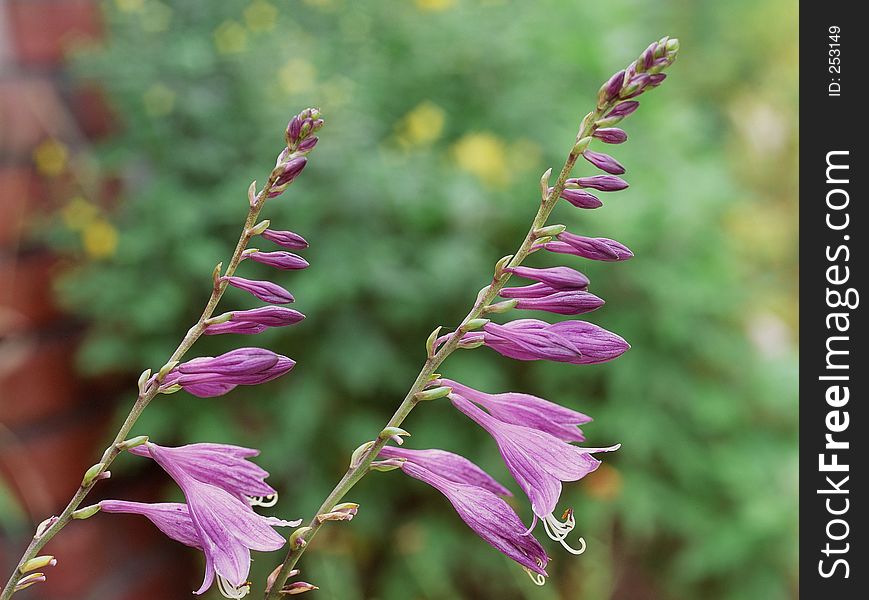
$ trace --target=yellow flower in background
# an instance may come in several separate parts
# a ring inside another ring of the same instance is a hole
[[[72,230],[82,230],[97,218],[100,210],[92,203],[80,196],[75,196],[61,211],[61,217],[66,227]]]
[[[273,5],[263,0],[254,0],[244,11],[244,18],[248,28],[253,32],[263,31],[267,31],[274,28],[279,14],[278,9]]]
[[[33,151],[33,158],[37,171],[41,174],[50,177],[58,176],[65,170],[68,163],[69,153],[67,147],[59,141],[54,139],[49,139],[39,144]]]
[[[173,111],[175,100],[175,92],[162,83],[154,83],[143,93],[143,102],[147,113],[153,117],[159,117],[167,115]]]
[[[443,11],[453,7],[456,5],[456,0],[415,0],[415,3],[418,9],[422,11],[435,12]]]
[[[85,252],[90,258],[97,259],[106,258],[114,254],[117,246],[118,238],[117,230],[108,222],[101,218],[97,218],[88,224],[82,231],[82,241]]]
[[[396,125],[398,142],[406,148],[430,144],[439,138],[442,132],[445,120],[445,113],[443,109],[427,100],[422,102],[404,116]]]
[[[293,58],[284,65],[280,70],[278,76],[282,89],[288,94],[295,94],[307,91],[313,88],[316,77],[316,69],[312,64],[300,58]]]
[[[137,12],[141,11],[144,5],[144,0],[115,0],[115,4],[120,11],[125,12]]]
[[[227,20],[215,29],[213,36],[215,45],[218,52],[222,54],[230,54],[243,52],[246,48],[247,44],[247,30],[238,22],[234,20]]]
[[[453,147],[452,151],[455,159],[460,168],[471,173],[488,185],[497,186],[507,185],[510,174],[504,142],[492,133],[486,132],[466,133]]]

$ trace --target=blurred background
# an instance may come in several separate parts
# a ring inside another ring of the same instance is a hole
[[[244,275],[268,275],[294,292],[305,323],[252,338],[203,338],[192,354],[209,355],[256,343],[297,359],[296,371],[281,380],[206,401],[183,393],[157,398],[135,429],[166,445],[213,440],[255,446],[282,496],[275,513],[287,518],[308,516],[343,472],[349,452],[379,429],[417,374],[430,330],[460,320],[498,258],[514,250],[534,214],[541,171],[560,167],[600,84],[662,35],[679,36],[683,50],[665,85],[642,98],[642,109],[624,123],[630,142],[610,149],[627,168],[631,189],[609,196],[595,212],[560,206],[553,217],[578,233],[619,239],[637,254],[626,264],[562,261],[586,271],[608,305],[588,318],[629,339],[634,349],[612,364],[588,367],[510,361],[486,349],[456,354],[441,371],[486,391],[529,391],[594,416],[586,431],[590,445],[623,444],[595,474],[565,488],[561,506],[573,506],[589,551],[570,557],[549,540],[551,581],[542,589],[468,530],[439,493],[398,473],[374,474],[349,497],[363,506],[353,524],[327,527],[302,560],[303,576],[323,599],[796,599],[797,361],[797,5],[791,0],[688,1],[328,0],[1,0],[0,15],[0,563],[5,578],[39,521],[60,510],[131,404],[137,374],[162,364],[206,301],[212,266],[229,255],[245,213],[247,185],[268,175],[289,117],[308,105],[320,106],[328,121],[306,173],[265,212],[277,228],[298,231],[310,240],[308,271],[276,274],[245,264]],[[21,598],[107,599],[186,598],[202,578],[200,555],[161,537],[143,518],[108,515],[70,526],[47,548],[61,563]],[[467,455],[517,492],[487,435],[444,403],[431,403],[410,416],[411,447],[441,447]],[[147,461],[127,456],[94,496],[141,500],[179,499],[171,480]],[[258,587],[283,554],[256,554],[251,577]],[[254,306],[242,292],[228,292],[223,309]],[[534,256],[534,266],[558,265],[556,257]],[[521,495],[516,510],[530,520]]]

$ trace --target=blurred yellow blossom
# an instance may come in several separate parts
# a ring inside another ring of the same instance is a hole
[[[98,217],[99,209],[92,203],[80,196],[76,196],[70,200],[68,204],[61,210],[61,216],[64,223],[69,229],[76,230],[82,230]]]
[[[445,113],[443,109],[430,101],[426,100],[420,103],[403,117],[396,126],[398,142],[405,147],[410,147],[430,144],[439,138],[442,132],[445,120]]]
[[[263,0],[254,0],[244,11],[244,16],[247,26],[252,32],[263,31],[274,29],[278,15],[278,9],[273,5]]]
[[[154,83],[143,93],[143,102],[147,113],[153,117],[160,117],[171,113],[174,107],[175,97],[175,92],[162,83]]]
[[[100,218],[97,218],[89,223],[82,231],[82,241],[85,252],[90,258],[97,259],[105,258],[113,255],[116,249],[118,240],[118,234],[116,229],[108,222]]]
[[[61,174],[67,166],[69,155],[67,147],[59,141],[54,139],[48,139],[38,145],[33,152],[33,158],[38,172],[46,176],[53,177]]]
[[[120,11],[125,12],[136,12],[141,11],[144,5],[144,0],[115,0],[115,4]]]
[[[173,12],[172,8],[161,2],[157,1],[150,1],[141,17],[141,26],[144,31],[152,33],[158,33],[168,30],[171,23]]]
[[[542,157],[542,150],[536,142],[526,138],[521,138],[510,144],[507,150],[507,161],[510,172],[523,171],[536,168],[541,163]]]
[[[415,4],[419,10],[424,11],[437,12],[446,10],[455,6],[456,4],[456,0],[415,0]]]
[[[459,167],[473,174],[488,185],[498,186],[506,184],[510,174],[503,141],[490,132],[477,132],[466,134],[453,146],[453,155]]]
[[[287,94],[294,94],[304,92],[309,90],[313,87],[316,76],[316,69],[312,64],[300,58],[293,58],[284,65],[280,70],[278,75],[281,86]]]
[[[229,54],[242,52],[246,49],[247,43],[247,30],[238,22],[234,20],[226,20],[214,30],[214,41],[217,51],[222,54]]]

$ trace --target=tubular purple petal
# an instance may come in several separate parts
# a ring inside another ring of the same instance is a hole
[[[621,144],[627,140],[627,136],[626,132],[619,128],[599,128],[593,133],[593,137],[597,138],[605,143],[612,144]]]
[[[598,208],[603,205],[602,201],[591,193],[576,189],[564,189],[561,194],[560,197],[576,207],[584,209],[593,209]]]
[[[579,187],[596,189],[605,192],[618,191],[628,188],[628,183],[619,177],[612,175],[595,175],[597,176],[567,179],[567,183],[573,185],[578,185]]]
[[[288,249],[294,249],[298,250],[308,248],[309,244],[302,236],[290,231],[286,231],[266,229],[261,235],[261,237]]]
[[[294,302],[294,297],[289,291],[274,283],[267,281],[261,281],[251,280],[235,276],[230,277],[224,277],[221,279],[234,287],[247,291],[262,301],[274,304],[282,304]]]
[[[499,483],[481,468],[463,456],[446,451],[437,449],[416,450],[392,446],[385,446],[378,455],[387,458],[399,458],[416,464],[428,470],[436,473],[443,478],[451,482],[483,488],[497,495],[504,496],[512,496],[511,492]]]
[[[282,173],[278,177],[275,183],[276,186],[286,185],[290,183],[303,171],[307,164],[307,158],[303,157],[298,157],[288,160],[284,165]]]
[[[583,153],[583,157],[589,162],[595,166],[613,175],[617,175],[625,173],[625,169],[616,159],[609,155],[602,153],[595,152],[587,148]],[[624,189],[622,188],[612,188],[615,189]],[[600,186],[596,189],[602,189]],[[612,190],[603,190],[607,192]]]
[[[582,273],[569,267],[563,266],[544,268],[536,268],[519,266],[505,269],[509,272],[516,276],[537,281],[547,285],[558,290],[586,290],[590,282],[588,278]]]
[[[244,255],[244,258],[248,258],[256,262],[284,270],[299,270],[307,268],[309,265],[308,261],[297,255],[286,251],[264,252],[256,251]]]
[[[590,312],[602,306],[605,302],[595,295],[588,292],[576,290],[558,291],[542,298],[527,298],[519,299],[516,309],[539,310],[564,315],[575,315]]]
[[[552,251],[572,254],[593,260],[608,261],[621,261],[630,259],[635,255],[624,245],[608,238],[591,238],[570,233],[565,231],[557,236],[558,241],[567,245],[574,251],[566,251],[560,246],[551,247],[550,244],[557,244],[557,242],[550,242],[543,245],[546,249]]]
[[[605,116],[605,118],[612,117],[625,117],[631,114],[639,107],[640,103],[637,101],[625,101],[618,104],[610,111]]]
[[[558,290],[553,288],[546,284],[542,283],[533,284],[519,287],[509,287],[503,288],[499,293],[500,297],[513,299],[524,298],[538,298],[550,295]]]

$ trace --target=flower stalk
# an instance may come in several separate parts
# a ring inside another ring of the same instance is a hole
[[[234,274],[245,257],[245,252],[251,239],[262,232],[262,224],[258,224],[258,218],[267,200],[280,194],[305,165],[298,158],[292,157],[293,150],[306,152],[313,148],[298,148],[296,143],[292,148],[286,148],[262,189],[256,194],[256,182],[252,183],[249,192],[249,209],[235,248],[225,269],[220,264],[215,268],[211,293],[197,322],[190,328],[156,376],[152,377],[147,369],[139,379],[139,393],[130,411],[111,442],[106,448],[98,462],[87,470],[81,484],[60,514],[43,521],[28,545],[0,594],[0,600],[9,600],[15,592],[38,582],[31,575],[25,576],[29,566],[48,542],[75,518],[76,512],[99,481],[109,476],[109,467],[122,451],[130,447],[126,440],[144,410],[157,395],[165,390],[161,389],[161,382],[175,367],[204,333]],[[323,124],[320,120],[317,127]]]

